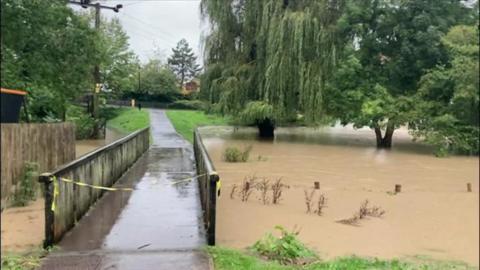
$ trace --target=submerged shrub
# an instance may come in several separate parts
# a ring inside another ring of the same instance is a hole
[[[235,147],[227,147],[224,152],[224,160],[228,162],[244,162],[248,161],[250,153],[252,146],[248,146],[242,151],[239,149]]]

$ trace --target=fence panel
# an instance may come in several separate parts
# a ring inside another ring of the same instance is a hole
[[[20,180],[26,162],[33,162],[37,163],[39,167],[39,171],[47,171],[75,159],[75,138],[74,125],[70,123],[44,123],[32,124],[1,124],[1,159],[2,163],[1,168],[1,199],[3,204],[12,193],[14,188]]]

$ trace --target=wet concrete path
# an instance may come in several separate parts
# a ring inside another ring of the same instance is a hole
[[[195,181],[186,181],[174,184],[178,181],[195,175],[193,150],[190,144],[177,134],[163,110],[150,110],[151,130],[153,142],[150,148],[114,186],[135,187],[134,192],[108,192],[99,200],[71,231],[67,233],[59,244],[59,250],[52,253],[44,260],[41,269],[119,269],[123,270],[138,269],[209,269],[209,261],[207,256],[201,249],[206,243],[202,220],[198,186]]]

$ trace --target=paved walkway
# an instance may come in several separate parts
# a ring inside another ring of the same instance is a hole
[[[194,159],[191,145],[178,135],[162,110],[150,110],[153,143],[150,148],[118,182],[115,186],[135,186],[134,192],[107,192],[62,240],[59,244],[60,250],[52,253],[45,259],[41,269],[119,269],[123,270],[138,269],[146,270],[153,269],[209,269],[208,257],[200,249],[206,243],[202,220],[198,186],[195,181],[172,184],[173,182],[194,175]]]

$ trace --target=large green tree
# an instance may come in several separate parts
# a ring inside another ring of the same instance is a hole
[[[99,38],[97,41],[98,50],[100,55],[100,70],[102,83],[104,83],[108,89],[113,91],[115,93],[121,93],[133,89],[136,85],[136,76],[139,64],[139,60],[136,54],[131,49],[128,42],[129,38],[123,29],[118,19],[116,18],[110,20],[102,19]]]
[[[219,112],[239,116],[244,123],[257,125],[261,137],[273,137],[274,127],[278,122],[289,121],[296,118],[298,114],[303,114],[307,122],[314,123],[320,120],[324,114],[323,103],[323,92],[326,81],[335,63],[341,40],[337,34],[337,21],[342,11],[343,1],[329,0],[266,0],[262,1],[254,0],[235,1],[201,0],[202,14],[210,20],[211,30],[206,40],[206,69],[201,82],[201,95],[211,103]]]
[[[328,113],[340,119],[342,124],[353,123],[355,127],[369,126],[374,130],[377,141],[377,147],[391,148],[394,130],[414,119],[418,96],[417,91],[420,80],[427,71],[439,65],[444,65],[448,63],[447,47],[440,40],[451,26],[460,23],[475,20],[472,10],[457,0],[359,0],[357,1],[348,1],[343,15],[337,24],[347,42],[338,68],[329,83],[325,97]]]
[[[154,100],[164,102],[170,102],[176,99],[180,94],[179,90],[176,86],[176,76],[169,67],[160,60],[155,58],[152,58],[140,68],[138,76],[138,84],[135,88],[135,90],[131,95],[141,100]]]
[[[95,52],[95,34],[85,18],[77,15],[67,6],[65,1],[59,0],[46,1],[38,0],[1,0],[1,83],[2,87],[21,89],[27,90],[30,108],[33,118],[41,119],[48,115],[64,119],[68,102],[79,96],[83,92],[92,86],[92,68],[97,58]]]
[[[448,50],[450,59],[447,64],[433,68],[421,78],[417,95],[417,113],[410,125],[417,137],[425,138],[426,143],[434,144],[437,148],[437,154],[442,155],[452,152],[475,154],[479,154],[479,42],[478,22],[475,26],[460,25],[452,27],[446,36],[442,38],[442,43]]]
[[[197,58],[194,54],[188,43],[185,39],[181,39],[177,44],[176,48],[172,48],[172,55],[168,59],[168,63],[170,67],[176,75],[181,88],[185,81],[196,77],[200,71],[200,67],[196,62]]]

